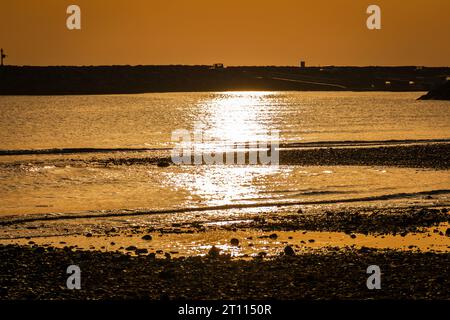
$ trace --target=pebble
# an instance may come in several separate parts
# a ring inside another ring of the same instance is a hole
[[[267,252],[260,252],[259,251],[258,256],[262,258],[266,256],[267,256]]]
[[[163,270],[159,272],[158,276],[162,279],[166,280],[172,278],[174,275],[172,270]]]
[[[159,161],[157,164],[158,167],[162,167],[163,168],[168,167],[170,166],[170,162],[166,161]]]
[[[232,238],[230,242],[232,246],[238,246],[239,244],[239,240],[236,238]]]
[[[167,299],[177,299],[200,300],[205,298],[230,300],[235,299],[270,299],[275,297],[281,300],[300,299],[348,299],[365,300],[374,298],[400,300],[405,298],[418,299],[448,300],[448,256],[441,254],[431,254],[390,251],[348,249],[339,254],[335,252],[326,252],[322,254],[310,253],[288,257],[294,248],[289,249],[283,246],[285,250],[284,255],[269,260],[255,259],[249,260],[219,259],[213,260],[209,257],[189,257],[183,260],[176,258],[169,260],[154,260],[155,254],[133,258],[120,253],[85,252],[68,252],[58,249],[50,252],[39,249],[43,252],[38,255],[35,248],[14,246],[0,246],[0,269],[4,278],[12,280],[6,284],[0,284],[0,295],[2,299],[11,300],[27,299],[31,293],[35,298],[60,299],[100,300],[119,299],[158,299],[163,296]],[[393,290],[386,290],[375,297],[367,290],[359,290],[366,281],[365,269],[374,261],[389,268],[389,281],[393,286]],[[86,282],[87,288],[78,292],[68,290],[59,277],[55,277],[55,272],[65,272],[61,266],[72,261],[83,261],[83,270],[90,280]],[[30,277],[30,270],[38,272],[39,277]],[[97,282],[89,284],[93,278]],[[156,281],[159,277],[165,282]],[[434,268],[427,268],[430,264]]]
[[[287,256],[294,256],[295,254],[295,253],[294,249],[290,246],[286,246],[284,249],[284,254]]]
[[[208,253],[209,256],[212,257],[218,257],[220,254],[221,249],[220,251],[220,249],[214,246],[212,246]]]
[[[152,240],[152,236],[150,235],[145,235],[140,239],[148,241],[151,240]]]

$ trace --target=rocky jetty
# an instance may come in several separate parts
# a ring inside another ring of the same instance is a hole
[[[419,98],[419,100],[450,100],[450,81],[446,81],[443,85],[436,87],[438,88],[433,89],[426,94]]]
[[[413,66],[399,67],[343,67],[329,66],[301,68],[290,66],[231,66],[223,68],[217,68],[207,65],[191,66],[181,65],[115,66],[50,66],[46,67],[30,66],[4,66],[0,68],[0,95],[68,95],[109,94],[130,94],[158,92],[191,92],[250,91],[412,91],[421,92],[429,90],[441,82],[443,74],[450,74],[450,67],[417,68]]]

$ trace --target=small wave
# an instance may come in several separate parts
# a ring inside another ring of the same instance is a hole
[[[300,192],[289,195],[292,196],[309,196],[328,195],[347,194],[354,193],[353,191],[315,191],[311,190],[311,191]]]
[[[164,151],[171,150],[171,148],[57,148],[53,149],[32,149],[10,150],[0,150],[0,156],[6,156],[29,155],[42,155],[65,154],[71,154],[94,153],[101,153],[132,152],[141,152],[160,151]]]
[[[331,141],[307,142],[282,142],[278,145],[280,149],[305,148],[343,147],[381,146],[390,145],[426,144],[437,143],[450,143],[450,139],[418,139],[414,140],[375,140],[371,141],[357,140]],[[149,148],[87,148],[63,148],[41,149],[26,149],[0,150],[0,156],[36,155],[72,154],[95,153],[116,153],[120,152],[125,153],[129,152],[130,153],[158,151],[169,151],[173,149],[169,147]],[[232,151],[234,146],[231,142],[223,145],[226,151],[229,146]]]
[[[371,141],[363,140],[354,140],[332,141],[305,142],[298,142],[280,143],[280,149],[303,148],[313,148],[336,147],[352,147],[375,146],[404,145],[419,144],[444,143],[450,143],[450,139],[407,139],[403,140],[369,140]]]

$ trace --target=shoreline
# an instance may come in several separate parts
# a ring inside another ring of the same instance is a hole
[[[450,143],[445,139],[437,142],[427,142],[396,145],[392,142],[385,145],[344,146],[340,145],[327,146],[315,145],[303,147],[298,144],[284,145],[279,148],[279,165],[309,166],[379,166],[413,168],[427,168],[439,170],[450,170]],[[45,159],[37,157],[49,157],[47,161],[58,166],[70,165],[81,166],[88,164],[102,166],[127,165],[156,165],[160,166],[174,165],[170,155],[170,149],[157,149],[132,149],[128,150],[118,149],[108,149],[103,151],[99,149],[52,149],[13,151],[4,150],[0,151],[0,166],[6,166],[17,167],[35,162],[40,164],[45,163]],[[248,163],[248,151],[235,151],[231,154],[245,153],[245,163]],[[221,152],[224,157],[228,152]]]
[[[338,208],[334,211],[323,208],[303,208],[282,215],[276,213],[234,218],[241,220],[219,221],[161,222],[157,216],[149,220],[129,220],[120,226],[112,219],[108,225],[105,220],[92,222],[78,221],[74,224],[57,224],[52,227],[38,222],[10,226],[11,230],[26,231],[20,239],[0,240],[0,300],[117,300],[181,300],[237,300],[242,299],[263,300],[347,300],[387,299],[398,300],[450,300],[448,295],[450,264],[450,205],[440,208],[392,207]],[[70,265],[78,265],[82,271],[82,290],[68,290],[65,286],[67,277],[66,268]],[[373,291],[366,288],[367,268],[371,265],[379,265],[382,271],[382,289]],[[66,232],[55,237],[45,233],[45,228]]]
[[[237,208],[223,208],[229,215],[203,215],[194,208],[186,215],[165,215],[161,213],[118,211],[96,216],[65,220],[50,214],[47,219],[35,219],[32,214],[12,222],[2,218],[1,231],[11,239],[0,239],[0,300],[25,299],[29,300],[142,299],[193,299],[252,299],[309,300],[350,299],[355,300],[378,299],[411,300],[450,299],[448,294],[450,263],[450,206],[445,197],[441,198],[439,193],[421,195],[425,199],[403,203],[396,202],[395,198],[371,202],[361,197],[359,205],[336,200],[334,205],[296,203],[278,212],[263,211],[260,203],[251,213]],[[281,162],[293,165],[326,165],[332,164],[393,166],[445,170],[450,168],[450,143],[435,144],[349,148],[328,148],[283,150],[280,154]],[[101,158],[83,155],[64,155],[17,156],[14,163],[6,162],[1,165],[17,167],[35,162],[41,165],[50,160],[54,165],[108,166],[125,165],[156,165],[168,157],[157,150],[157,156],[141,153],[132,158],[119,154],[104,154]],[[74,263],[82,268],[82,290],[66,290],[66,268]],[[382,289],[373,291],[366,288],[367,268],[371,265],[379,265],[382,271]]]
[[[124,216],[120,214],[106,218],[69,220],[65,219],[50,220],[10,221],[2,227],[4,233],[0,237],[0,244],[16,244],[28,246],[38,246],[87,251],[97,250],[132,255],[159,255],[170,254],[175,257],[192,256],[203,256],[215,245],[223,254],[228,254],[236,258],[248,259],[260,255],[277,256],[287,244],[299,253],[314,251],[320,252],[323,248],[330,247],[343,248],[349,246],[357,248],[369,247],[374,248],[416,252],[450,252],[450,205],[441,204],[439,207],[409,206],[404,207],[368,206],[361,207],[343,207],[329,208],[310,206],[302,206],[298,209],[292,208],[282,212],[237,213],[230,209],[226,216],[221,215],[205,217],[198,212],[193,215],[170,216],[158,215]]]
[[[302,211],[283,218],[277,215],[255,218],[251,221],[225,224],[193,224],[187,227],[180,224],[172,224],[160,229],[132,224],[127,228],[106,229],[102,235],[85,233],[72,239],[68,236],[39,238],[26,236],[22,241],[14,240],[20,245],[0,243],[0,300],[205,300],[337,300],[389,299],[394,300],[450,300],[448,295],[450,264],[450,216],[447,209],[396,210],[386,209],[347,210],[317,214]],[[173,239],[197,235],[206,241],[197,244],[202,250],[194,254],[182,255],[180,243]],[[65,285],[67,278],[66,267],[77,264],[82,270],[81,290],[68,290]],[[382,290],[368,290],[366,286],[367,276],[366,268],[375,264],[381,267]],[[405,240],[405,247],[394,249],[362,245],[367,237],[400,244],[399,239]],[[207,229],[223,230],[228,245],[222,245],[206,235],[213,231]],[[340,234],[327,233],[329,226],[347,233],[341,245],[335,243]],[[244,247],[257,254],[233,257],[233,251]],[[437,241],[442,241],[441,247],[421,248],[422,241]],[[88,248],[88,243],[95,243],[102,237],[112,245],[107,248],[103,242]],[[437,233],[441,221],[448,221],[441,233]],[[132,246],[120,249],[122,241],[128,241]],[[325,244],[324,239],[333,237],[334,244]],[[37,226],[23,226],[34,232]],[[216,245],[214,251],[208,243]],[[419,241],[414,246],[413,237]],[[155,248],[146,250],[146,245]]]

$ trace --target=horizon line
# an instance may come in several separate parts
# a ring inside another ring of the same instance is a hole
[[[242,68],[263,67],[286,68],[296,68],[300,69],[317,68],[450,68],[450,65],[446,66],[413,65],[312,65],[303,67],[296,65],[229,65],[223,64],[223,68]],[[109,65],[105,64],[91,65],[63,65],[65,64],[57,65],[20,65],[6,64],[2,67],[78,67],[82,68],[91,67],[159,67],[169,67],[173,66],[182,67],[211,67],[216,64],[113,64]]]

